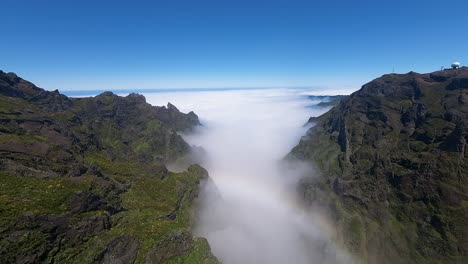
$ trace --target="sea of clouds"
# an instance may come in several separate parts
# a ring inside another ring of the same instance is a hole
[[[314,171],[306,164],[297,164],[293,168],[283,165],[282,160],[306,132],[309,127],[305,123],[312,116],[318,116],[329,109],[314,107],[319,101],[311,100],[307,95],[311,94],[322,95],[342,94],[348,91],[310,91],[303,89],[257,89],[247,90],[148,93],[144,94],[151,105],[165,105],[170,102],[184,112],[194,111],[199,117],[203,125],[193,133],[183,136],[192,145],[201,147],[205,154],[200,161],[208,171],[212,180],[204,184],[200,195],[194,234],[207,238],[215,255],[225,264],[234,264],[265,263],[274,264],[293,263],[297,264],[324,263],[350,263],[350,258],[332,242],[333,226],[320,214],[312,209],[302,207],[297,191],[298,180],[305,175],[310,176]]]

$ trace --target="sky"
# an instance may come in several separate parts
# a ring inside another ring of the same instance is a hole
[[[129,89],[257,87],[295,87],[358,88],[363,84],[385,73],[414,71],[428,72],[449,66],[454,61],[468,64],[468,0],[440,1],[425,0],[409,1],[338,1],[334,0],[320,1],[221,1],[93,1],[42,1],[2,0],[0,6],[2,26],[0,37],[0,70],[13,72],[45,89],[73,90],[96,89],[108,90]]]

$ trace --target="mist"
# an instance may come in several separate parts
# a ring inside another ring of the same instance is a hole
[[[282,263],[350,263],[349,257],[332,242],[334,229],[322,214],[311,208],[303,207],[297,191],[297,184],[301,177],[314,174],[313,170],[308,164],[298,163],[292,166],[284,164],[283,159],[310,127],[304,123],[312,116],[318,116],[329,109],[314,107],[319,101],[313,101],[306,96],[309,91],[298,89],[262,89],[251,90],[157,93],[145,94],[148,102],[154,105],[165,105],[168,101],[175,105],[183,112],[194,111],[199,117],[203,125],[193,133],[183,136],[193,146],[201,147],[206,155],[200,161],[208,171],[212,180],[203,184],[197,207],[197,219],[194,229],[195,235],[207,238],[214,254],[225,264],[256,263],[284,264]]]

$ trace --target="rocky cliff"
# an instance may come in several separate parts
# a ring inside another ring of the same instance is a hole
[[[200,180],[207,178],[207,172],[195,164],[182,173],[174,173],[167,170],[165,164],[186,154],[190,149],[189,145],[178,135],[176,131],[187,131],[199,124],[198,118],[193,112],[185,114],[169,103],[167,107],[155,107],[146,103],[143,95],[133,94],[123,97],[106,92],[95,97],[83,98],[68,98],[57,91],[51,92],[43,90],[13,74],[0,71],[0,263],[217,263],[205,239],[193,237],[190,232],[192,203],[198,194]]]
[[[319,174],[304,180],[301,189],[306,201],[324,206],[331,212],[330,216],[336,224],[339,240],[364,263],[468,263],[468,155],[467,141],[468,137],[468,68],[464,67],[456,70],[446,70],[425,74],[411,72],[407,74],[388,74],[370,82],[325,114],[311,120],[315,125],[292,151],[289,158],[311,161],[315,166]]]

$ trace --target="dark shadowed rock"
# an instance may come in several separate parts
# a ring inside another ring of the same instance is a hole
[[[187,132],[192,130],[196,126],[200,125],[198,117],[194,112],[190,112],[186,115],[181,115],[179,110],[175,106],[168,102],[167,107],[161,107],[157,108],[157,112],[161,120],[171,125],[175,130],[179,131],[183,131]]]
[[[138,251],[139,241],[129,236],[122,236],[114,239],[107,245],[102,253],[95,259],[95,263],[108,264],[129,264],[134,263]]]
[[[98,215],[92,216],[84,219],[73,225],[66,231],[65,235],[61,241],[62,244],[69,246],[75,246],[80,245],[87,241],[90,238],[94,236],[100,232],[111,228],[110,219],[108,215]]]
[[[188,254],[189,250],[192,246],[192,237],[190,233],[186,231],[178,231],[171,234],[167,237],[150,250],[147,256],[146,261],[147,264],[159,264],[173,257],[178,256],[182,256]]]
[[[107,201],[102,197],[91,192],[81,192],[75,194],[72,199],[70,205],[70,213],[74,214],[78,214],[87,212],[100,210],[103,211],[108,211],[112,213],[112,214],[118,212],[120,208],[114,208],[113,206],[109,205]]]
[[[56,254],[60,247],[65,248],[80,245],[87,241],[98,233],[111,227],[108,216],[102,215],[83,219],[75,223],[67,216],[27,215],[18,219],[14,224],[8,228],[3,227],[0,238],[0,261],[3,263],[37,263],[41,262],[48,257],[52,257]]]

